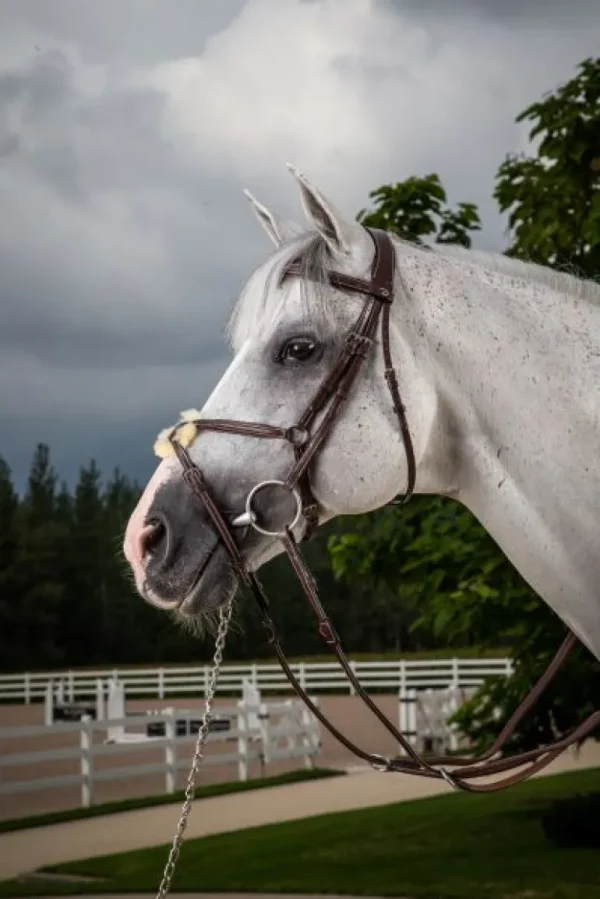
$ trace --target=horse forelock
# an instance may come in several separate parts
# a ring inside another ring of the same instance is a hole
[[[284,267],[293,260],[299,259],[302,273],[298,279],[304,315],[315,327],[331,327],[335,322],[335,304],[331,302],[332,289],[327,280],[327,275],[335,266],[326,242],[317,231],[311,230],[299,234],[279,247],[250,276],[235,305],[227,326],[227,334],[230,345],[234,351],[247,341],[272,329],[284,309],[285,293],[277,289]],[[402,254],[433,250],[437,258],[454,264],[463,262],[489,272],[548,287],[575,300],[581,299],[594,305],[600,305],[600,283],[565,272],[500,254],[451,245],[434,245],[430,247],[421,247],[390,233],[394,245],[399,254],[397,270],[402,268]],[[392,315],[397,311],[394,303]]]
[[[251,275],[244,287],[235,305],[227,325],[227,334],[231,348],[235,350],[258,334],[263,335],[273,328],[281,314],[285,303],[285,293],[277,289],[284,269],[292,260],[300,260],[301,274],[296,280],[299,284],[304,316],[317,327],[322,324],[331,323],[333,312],[327,300],[327,291],[332,289],[327,285],[327,271],[331,269],[331,259],[327,244],[316,231],[302,233],[275,250]]]
[[[232,312],[227,329],[230,344],[234,350],[257,334],[264,335],[265,331],[273,326],[284,308],[285,294],[277,286],[286,265],[297,259],[300,263],[300,275],[293,280],[299,284],[303,316],[317,329],[335,327],[336,313],[339,309],[332,300],[332,293],[336,290],[329,284],[328,275],[333,270],[341,271],[342,267],[336,263],[324,238],[316,231],[309,231],[298,235],[273,252],[266,262],[257,268],[247,282]],[[365,298],[359,294],[346,296],[346,305],[353,304],[359,307]]]

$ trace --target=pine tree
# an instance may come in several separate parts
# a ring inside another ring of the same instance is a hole
[[[13,485],[10,470],[4,459],[0,456],[0,632],[2,640],[1,666],[3,670],[18,670],[21,666],[21,656],[22,650],[16,638],[20,599],[17,519],[19,500]]]
[[[37,668],[60,664],[63,659],[60,637],[58,630],[60,609],[66,587],[60,577],[61,545],[65,535],[56,519],[56,476],[50,460],[50,452],[47,445],[39,444],[35,451],[24,500],[18,508],[17,521],[18,549],[17,576],[19,587],[19,600],[14,622],[14,646],[19,648],[20,668]]]
[[[101,495],[101,475],[93,459],[88,466],[80,469],[79,478],[72,501],[68,565],[68,590],[63,613],[63,637],[69,645],[69,654],[73,664],[84,665],[96,664],[102,661],[103,656],[110,655],[110,648],[105,639],[105,623],[107,598],[104,581],[104,513]]]
[[[146,662],[153,657],[153,646],[158,616],[142,600],[136,592],[123,555],[122,543],[127,521],[139,498],[141,491],[116,468],[103,493],[104,519],[104,586],[107,600],[104,607],[106,640],[111,649],[112,660],[116,663],[127,662]]]

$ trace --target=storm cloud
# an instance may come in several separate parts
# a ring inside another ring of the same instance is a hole
[[[455,3],[375,0],[223,0],[219,2],[106,0],[101,5],[73,0],[4,0],[0,14],[0,450],[22,484],[36,440],[50,442],[59,474],[68,479],[93,455],[105,472],[117,465],[143,480],[152,468],[151,443],[156,432],[188,405],[200,406],[229,361],[222,328],[246,277],[271,248],[251,216],[241,189],[247,187],[282,215],[299,220],[298,192],[284,165],[289,159],[302,168],[351,216],[368,204],[368,192],[382,183],[437,170],[454,201],[478,202],[485,225],[477,245],[502,250],[505,226],[492,200],[494,174],[505,153],[527,148],[526,128],[513,122],[519,110],[573,75],[576,64],[599,48],[600,26],[594,2],[516,4],[468,0]]]

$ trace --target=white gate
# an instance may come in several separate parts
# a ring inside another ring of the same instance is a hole
[[[450,719],[474,692],[473,688],[464,688],[455,686],[440,690],[428,689],[423,690],[409,689],[401,690],[399,694],[399,729],[413,747],[420,752],[433,752],[437,754],[457,751],[459,747],[459,735],[457,726],[450,723]]]

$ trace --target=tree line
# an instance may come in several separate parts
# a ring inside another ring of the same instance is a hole
[[[81,468],[73,490],[59,480],[47,445],[36,446],[23,496],[18,495],[7,464],[0,456],[0,668],[3,672],[74,666],[149,664],[207,661],[212,655],[211,640],[201,640],[177,624],[174,618],[149,607],[137,594],[122,553],[122,539],[128,519],[141,494],[140,486],[117,470],[104,480],[95,460]],[[390,597],[384,584],[373,595],[370,583],[343,583],[332,572],[327,541],[345,526],[341,522],[328,527],[307,549],[308,561],[318,577],[328,606],[350,651],[381,653],[389,650],[430,649],[442,644],[427,633],[410,634],[411,613],[399,610],[399,600]],[[276,559],[264,571],[261,578],[273,601],[273,610],[288,653],[294,656],[324,652],[298,582],[284,559]],[[242,595],[237,603],[234,624],[228,642],[227,656],[231,661],[272,657],[251,598]]]

